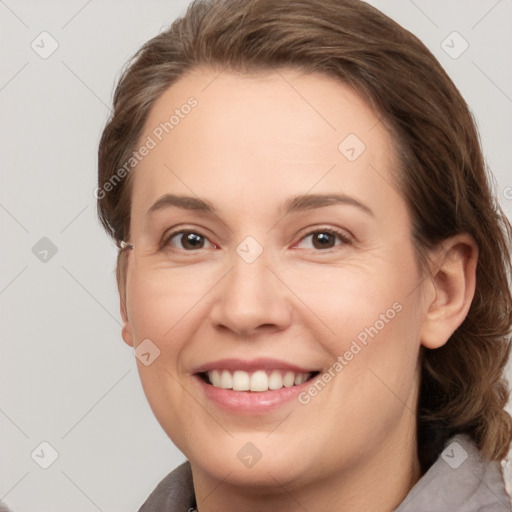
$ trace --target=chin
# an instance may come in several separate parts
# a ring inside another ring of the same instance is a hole
[[[193,469],[207,473],[210,477],[231,485],[259,489],[266,487],[275,489],[276,485],[286,486],[292,483],[296,484],[298,480],[302,480],[301,475],[310,474],[315,464],[314,456],[311,461],[307,459],[308,447],[305,447],[303,442],[298,444],[292,443],[292,436],[278,435],[258,432],[241,434],[237,433],[234,438],[229,438],[226,433],[222,442],[217,438],[213,438],[188,449],[184,446],[182,450],[192,465]]]

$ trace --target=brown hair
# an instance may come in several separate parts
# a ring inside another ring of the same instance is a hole
[[[196,0],[189,7],[185,16],[176,20],[167,30],[147,42],[137,53],[121,77],[114,95],[114,111],[103,133],[99,148],[99,186],[101,190],[131,156],[140,137],[149,112],[156,99],[187,72],[200,65],[245,72],[291,67],[308,72],[322,73],[337,78],[363,96],[381,115],[394,136],[401,163],[400,186],[413,218],[413,239],[419,255],[455,233],[470,233],[479,247],[476,293],[467,317],[445,345],[439,349],[422,351],[422,376],[418,409],[418,451],[424,471],[437,457],[447,439],[455,433],[468,433],[486,457],[497,460],[506,456],[512,438],[512,420],[504,409],[509,395],[503,374],[510,348],[509,338],[512,319],[510,244],[512,228],[493,197],[473,118],[462,96],[431,52],[412,34],[371,6],[359,0],[305,0],[290,2],[282,0]],[[130,213],[130,180],[129,176],[98,199],[99,216],[108,233],[117,241],[129,239]],[[124,293],[124,252],[120,251],[118,262],[118,282],[122,297]]]

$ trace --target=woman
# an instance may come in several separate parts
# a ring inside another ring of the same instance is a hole
[[[503,410],[509,396],[503,374],[509,351],[512,302],[507,280],[510,275],[510,226],[492,196],[473,120],[464,100],[434,57],[418,39],[368,4],[355,0],[309,0],[301,2],[258,0],[193,2],[185,16],[143,46],[118,82],[113,111],[99,144],[99,217],[120,248],[117,268],[124,341],[135,349],[142,385],[157,420],[189,461],[166,477],[143,505],[141,511],[187,510],[288,511],[301,510],[400,511],[511,510],[499,464],[511,445],[511,417]]]

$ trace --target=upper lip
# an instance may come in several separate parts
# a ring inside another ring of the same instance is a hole
[[[203,373],[214,370],[229,370],[233,371],[240,370],[248,372],[251,372],[259,370],[271,370],[278,369],[300,373],[306,373],[316,371],[315,369],[306,368],[280,360],[272,358],[260,358],[249,360],[245,360],[234,358],[230,358],[228,359],[223,359],[206,363],[195,368],[190,372],[194,374]]]

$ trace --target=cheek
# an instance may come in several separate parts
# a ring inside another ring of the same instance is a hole
[[[409,259],[402,257],[399,261],[396,257],[384,259],[374,258],[368,262],[355,261],[336,266],[314,265],[297,269],[280,269],[284,280],[304,305],[300,307],[305,314],[299,314],[301,321],[309,317],[308,328],[315,329],[328,350],[334,357],[347,350],[353,340],[357,340],[363,346],[369,346],[369,341],[375,339],[397,348],[407,340],[415,338],[418,331],[420,318],[419,295],[414,291],[418,283],[418,277],[412,255]],[[310,313],[306,315],[308,308]]]
[[[289,274],[290,282],[298,296],[317,314],[321,321],[313,319],[309,325],[318,335],[317,340],[329,355],[331,361],[330,372],[332,376],[330,391],[317,402],[325,404],[342,400],[344,405],[339,420],[347,421],[349,413],[358,425],[366,424],[371,419],[378,422],[385,418],[391,420],[401,413],[404,403],[411,402],[410,409],[414,410],[414,392],[420,343],[421,321],[421,296],[418,287],[418,276],[412,253],[409,258],[403,257],[399,260],[374,259],[371,265],[346,265],[341,268],[326,268],[310,272],[306,280]]]
[[[169,345],[176,351],[183,336],[185,326],[190,327],[190,319],[197,315],[197,311],[208,302],[208,293],[211,285],[206,276],[202,276],[197,271],[181,270],[169,275],[165,283],[161,281],[154,282],[145,278],[135,271],[128,274],[127,285],[127,304],[128,316],[135,339],[135,344],[146,338],[154,339],[161,349],[165,352]]]
[[[336,396],[343,397],[344,405],[359,426],[373,424],[392,425],[403,412],[405,403],[407,410],[415,411],[415,392],[418,377],[417,368],[420,345],[421,310],[418,306],[420,298],[418,293],[408,293],[410,289],[398,286],[378,287],[374,281],[374,287],[364,292],[349,294],[338,300],[339,307],[330,309],[331,324],[336,334],[336,340],[330,343],[329,351],[337,365],[339,378],[334,379],[335,384],[333,388]],[[346,420],[345,412],[338,413]]]
[[[204,296],[205,292],[190,285],[186,286],[181,280],[176,280],[174,284],[163,290],[161,285],[153,284],[134,273],[128,275],[127,286],[127,304],[128,316],[134,339],[135,348],[144,340],[148,339],[155,344],[159,351],[158,357],[148,367],[137,360],[140,379],[145,395],[154,415],[168,435],[176,445],[186,447],[189,443],[186,438],[189,431],[187,424],[190,417],[197,417],[196,402],[190,399],[190,394],[184,393],[182,356],[198,322],[197,315],[205,299],[195,308],[199,296]]]
[[[324,320],[335,333],[323,338],[324,347],[329,354],[332,363],[323,375],[330,374],[326,390],[317,395],[316,390],[310,389],[311,394],[303,399],[311,401],[312,410],[317,409],[321,418],[325,410],[330,410],[332,424],[342,425],[347,438],[361,444],[360,451],[366,450],[371,444],[367,439],[373,439],[376,443],[383,442],[383,436],[394,429],[402,422],[415,422],[418,379],[418,361],[420,342],[420,312],[417,301],[419,297],[414,293],[407,295],[410,288],[388,287],[373,281],[373,287],[359,288],[350,285],[347,278],[340,290],[341,283],[331,282],[331,286],[323,301],[319,293],[315,306]],[[341,448],[344,441],[334,438],[331,446]]]

